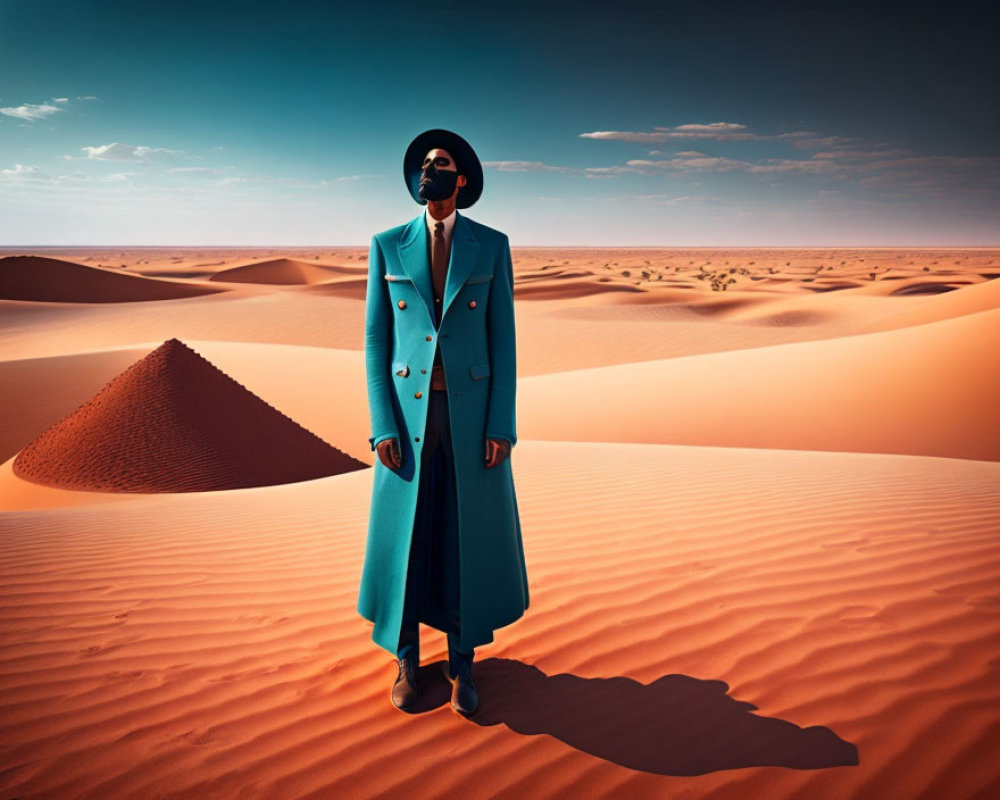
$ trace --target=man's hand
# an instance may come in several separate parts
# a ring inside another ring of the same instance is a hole
[[[378,457],[382,464],[391,469],[398,470],[402,465],[402,458],[399,445],[399,441],[395,438],[389,438],[380,442],[376,445],[376,449]]]
[[[491,468],[502,462],[509,455],[511,447],[510,442],[505,439],[500,439],[487,437],[485,441],[485,459],[487,468]]]

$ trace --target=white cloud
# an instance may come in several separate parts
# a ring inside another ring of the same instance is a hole
[[[646,202],[650,202],[662,205],[678,205],[700,201],[706,199],[700,196],[675,196],[655,193],[653,194],[645,194],[627,195],[624,199]]]
[[[595,131],[578,134],[580,138],[586,138],[604,140],[614,140],[634,142],[663,142],[670,138],[666,132],[640,132],[618,131]]]
[[[801,132],[793,135],[783,134],[773,138],[779,139],[805,136],[807,138],[798,138],[793,143],[794,146],[801,149],[809,149],[832,148],[849,146],[853,146],[862,141],[855,137],[840,137],[836,136],[818,137],[813,133]]]
[[[789,159],[764,159],[762,163],[749,165],[747,172],[756,173],[783,172],[796,172],[814,174],[830,174],[843,171],[842,166],[830,161],[799,160]]]
[[[716,122],[706,124],[694,123],[675,126],[657,126],[651,131],[595,131],[578,134],[579,137],[600,140],[614,140],[640,143],[661,142],[688,139],[700,139],[720,141],[751,141],[792,140],[796,146],[806,146],[827,147],[851,141],[837,137],[831,137],[816,140],[814,132],[804,131],[797,131],[771,135],[750,132],[745,125],[738,123]],[[804,145],[799,142],[812,142],[814,145]]]
[[[7,181],[18,181],[31,178],[49,178],[37,166],[27,165],[16,163],[13,168],[8,168],[0,169],[0,179]]]
[[[684,131],[696,133],[733,133],[747,130],[744,124],[733,123],[718,122],[707,124],[686,124],[673,127],[673,131]],[[656,130],[672,130],[668,127],[656,127]]]
[[[43,103],[26,103],[16,106],[0,108],[0,113],[30,123],[45,119],[55,114],[69,110],[70,98],[66,97],[55,97]],[[97,100],[97,96],[77,96],[75,100]]]
[[[958,192],[1000,193],[1000,157],[917,156],[911,151],[853,137],[823,136],[811,131],[795,131],[772,135],[756,134],[740,124],[720,122],[708,124],[686,124],[671,128],[657,127],[650,131],[597,131],[578,135],[586,138],[639,142],[696,139],[723,141],[742,139],[781,141],[799,150],[814,149],[820,151],[797,158],[780,157],[740,159],[688,149],[676,151],[672,157],[660,157],[661,150],[643,148],[649,156],[609,166],[574,167],[553,165],[538,161],[518,160],[484,162],[484,166],[500,171],[569,173],[590,179],[615,178],[630,174],[678,179],[703,173],[776,176],[768,183],[772,188],[782,184],[774,182],[781,175],[825,178],[834,186],[849,180],[860,188],[924,192],[943,196]]]
[[[730,140],[741,140],[767,138],[748,132],[745,125],[737,123],[717,122],[706,124],[685,124],[672,127],[656,126],[652,132],[622,131],[598,131],[582,133],[578,137],[602,140],[613,140],[635,142],[663,142],[679,139],[712,139],[721,141]]]
[[[982,170],[997,170],[1000,166],[1000,157],[995,156],[973,157],[945,156],[924,156],[874,162],[860,166],[864,169],[877,169],[911,167],[941,167],[957,169]]]
[[[0,108],[0,114],[31,122],[46,118],[58,112],[63,111],[60,107],[49,103],[35,104],[28,103],[15,107],[6,107]]]
[[[582,170],[587,178],[613,178],[625,173],[634,173],[642,171],[633,166],[614,165],[607,167],[586,167]]]
[[[574,171],[573,168],[551,165],[536,161],[486,161],[481,164],[485,167],[495,169],[499,171],[516,172],[543,171],[568,172]]]
[[[634,168],[670,169],[679,170],[708,170],[719,172],[750,168],[751,163],[722,157],[708,157],[699,155],[698,157],[678,157],[660,160],[638,159],[627,160],[626,164]]]
[[[678,157],[662,160],[635,159],[625,162],[631,167],[658,170],[727,172],[736,171],[744,171],[750,173],[789,172],[816,173],[827,174],[841,170],[841,166],[831,161],[819,160],[763,159],[758,163],[721,157]]]
[[[835,150],[813,153],[811,157],[814,159],[836,159],[838,158],[845,159],[879,158],[911,155],[912,151],[899,149],[895,150]]]
[[[125,161],[148,162],[184,156],[184,151],[174,150],[163,148],[154,148],[146,146],[133,146],[115,142],[110,144],[93,147],[85,146],[80,149],[88,154],[81,158],[108,161]],[[67,159],[73,159],[73,156],[61,156]]]
[[[167,170],[167,174],[196,174],[217,175],[222,174],[222,170],[215,168],[196,166],[189,167],[174,167]]]
[[[483,162],[483,166],[505,172],[551,172],[581,174],[588,178],[615,177],[623,173],[638,171],[632,167],[617,165],[606,167],[586,167],[580,168],[547,164],[542,162],[513,160],[509,161],[491,161]]]

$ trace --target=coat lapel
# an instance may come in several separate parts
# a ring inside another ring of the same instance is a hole
[[[405,226],[398,245],[398,252],[402,268],[411,279],[422,298],[429,316],[433,321],[433,288],[429,252],[429,237],[423,212]],[[468,222],[461,213],[456,212],[456,220],[452,231],[450,255],[441,315],[442,320],[453,300],[469,276],[479,256],[480,243]]]
[[[480,244],[467,220],[461,213],[456,212],[456,219],[452,233],[449,266],[446,281],[442,315],[442,320],[451,303],[466,281],[479,256]]]
[[[398,243],[398,254],[403,271],[409,276],[422,299],[429,315],[433,318],[432,307],[433,289],[430,271],[428,234],[423,212],[406,225]]]

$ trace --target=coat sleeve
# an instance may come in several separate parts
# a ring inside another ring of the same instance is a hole
[[[398,427],[393,409],[391,375],[391,353],[393,333],[393,319],[385,276],[385,262],[377,237],[372,237],[368,263],[369,267],[366,298],[365,331],[365,356],[368,397],[372,435],[369,440],[373,452],[378,442],[391,437],[399,438]]]
[[[494,272],[487,307],[487,323],[491,369],[491,384],[486,432],[487,437],[507,439],[513,447],[517,443],[515,417],[516,381],[516,344],[513,287],[513,269],[508,237],[504,234],[500,249],[500,262]]]

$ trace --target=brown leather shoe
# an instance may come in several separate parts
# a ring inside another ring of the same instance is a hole
[[[400,709],[407,709],[415,703],[417,698],[417,665],[412,658],[397,658],[399,672],[392,689],[391,700],[394,706]]]
[[[478,694],[472,677],[471,670],[460,672],[456,678],[451,675],[449,664],[445,661],[442,668],[444,675],[452,684],[452,691],[450,703],[453,710],[465,716],[473,714],[478,709]]]

